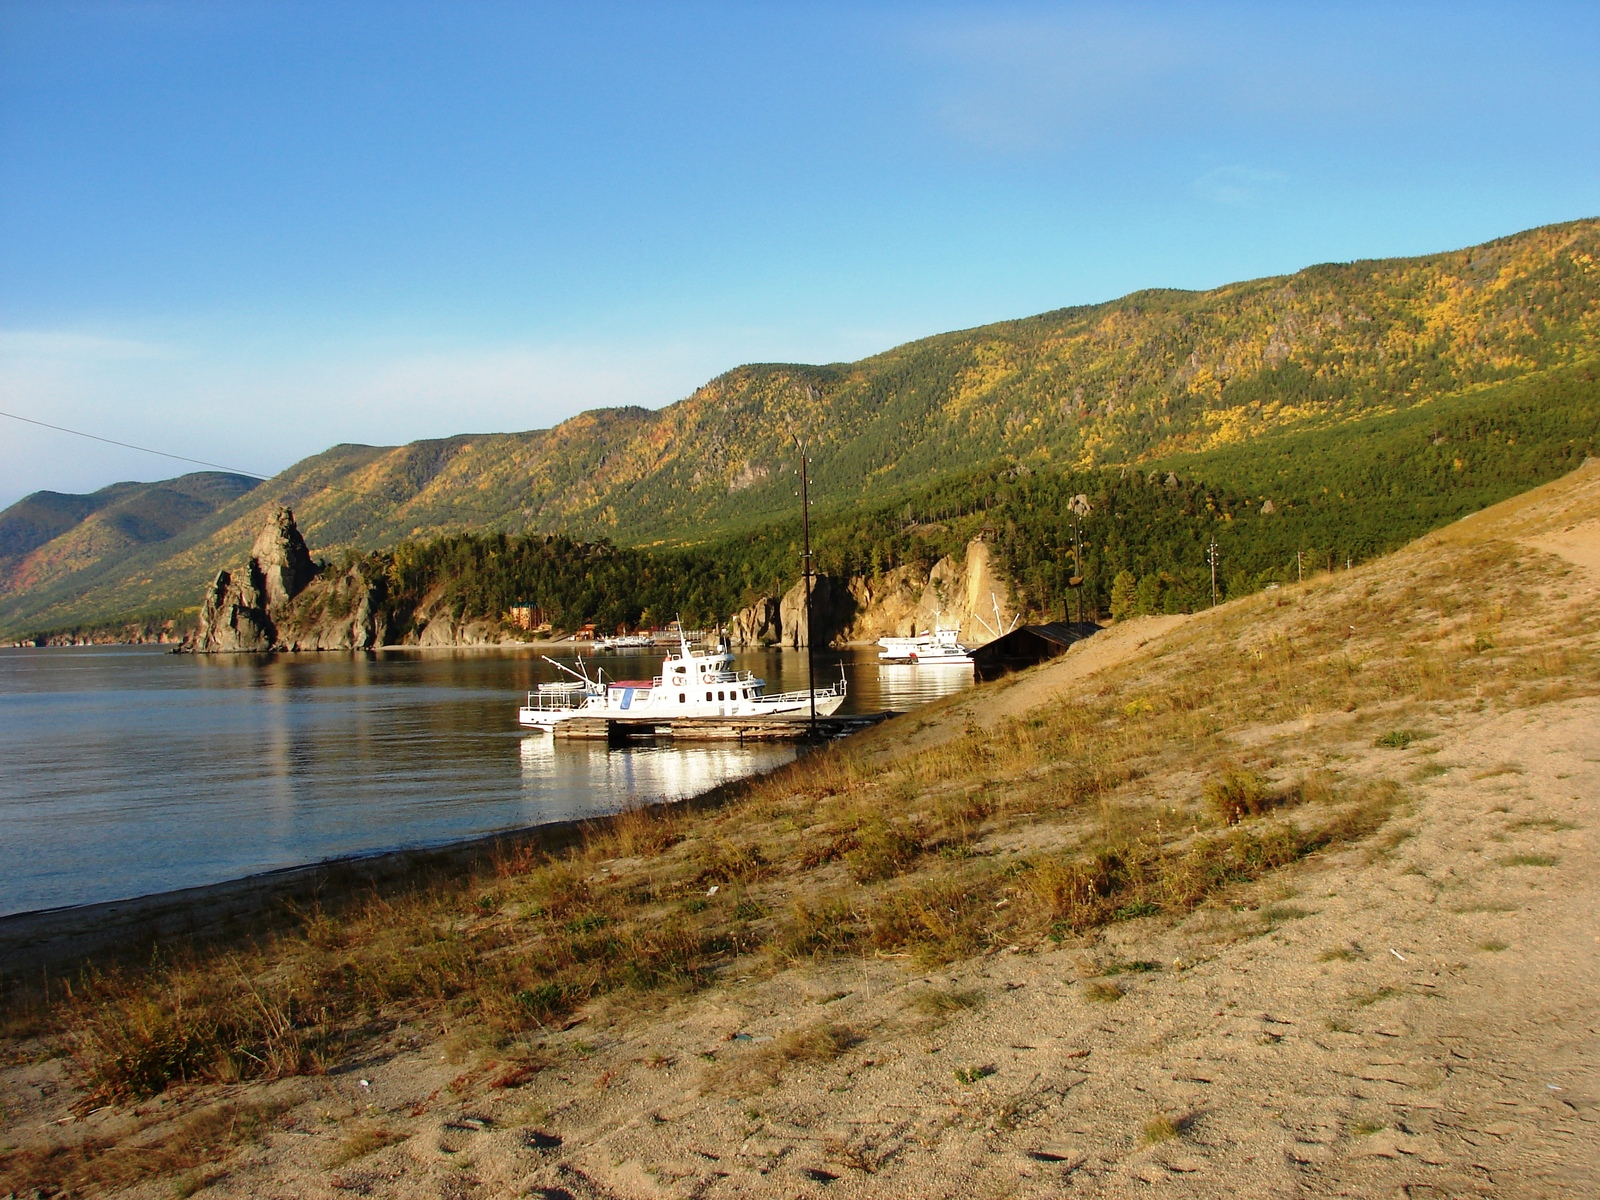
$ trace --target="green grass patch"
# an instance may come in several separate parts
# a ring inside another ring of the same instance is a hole
[[[1560,861],[1557,856],[1538,853],[1521,853],[1503,857],[1498,860],[1501,866],[1512,867],[1522,866],[1531,867],[1552,867]]]

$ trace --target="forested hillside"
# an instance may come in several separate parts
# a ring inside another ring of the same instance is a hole
[[[1085,616],[1111,613],[1115,579],[1126,571],[1134,590],[1131,612],[1190,612],[1212,601],[1208,548],[1217,543],[1219,599],[1383,554],[1431,529],[1575,469],[1600,446],[1600,369],[1590,364],[1483,389],[1421,409],[1382,414],[1329,429],[1279,434],[1242,447],[1170,459],[1138,469],[1115,467],[1059,472],[1006,459],[952,476],[883,504],[821,515],[812,528],[820,571],[837,576],[873,576],[909,564],[925,570],[982,531],[993,537],[1022,611],[1035,617],[1075,616],[1079,593],[1068,584],[1081,560]],[[781,594],[796,580],[801,532],[797,515],[730,536],[685,546],[637,548],[544,535],[464,534],[414,542],[368,556],[365,575],[386,578],[391,629],[402,630],[424,597],[464,618],[498,616],[515,604],[537,604],[560,630],[591,623],[608,630],[681,618],[696,625],[720,622],[758,597]],[[1089,510],[1074,523],[1073,499],[1082,496]]]
[[[459,533],[553,534],[632,545],[704,543],[783,519],[793,506],[794,434],[809,439],[820,512],[872,511],[915,501],[928,484],[1002,459],[1033,475],[1162,470],[1265,498],[1277,493],[1306,510],[1277,528],[1304,527],[1318,551],[1343,544],[1359,555],[1419,521],[1441,519],[1494,490],[1502,458],[1515,478],[1549,469],[1550,441],[1483,441],[1488,469],[1450,450],[1450,438],[1473,440],[1468,413],[1511,403],[1520,422],[1537,421],[1546,403],[1569,404],[1555,423],[1580,438],[1583,412],[1560,397],[1587,395],[1584,372],[1600,353],[1600,220],[1534,229],[1474,248],[1417,258],[1330,265],[1201,292],[1155,291],[917,341],[853,364],[740,366],[663,410],[622,409],[588,413],[547,431],[459,437],[387,449],[344,445],[302,462],[169,543],[134,554],[119,568],[0,599],[0,626],[8,630],[186,603],[210,572],[241,555],[273,505],[292,504],[311,545],[369,551]],[[1385,476],[1423,444],[1430,475],[1389,496]],[[1372,453],[1349,460],[1346,437],[1391,439]],[[1363,481],[1328,482],[1359,459],[1370,473]],[[1343,491],[1358,511],[1322,498]]]

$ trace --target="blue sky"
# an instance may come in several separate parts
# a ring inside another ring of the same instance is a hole
[[[268,474],[340,440],[387,443],[457,432],[540,428],[591,406],[669,403],[738,362],[850,360],[914,337],[1158,286],[1205,287],[1325,261],[1435,251],[1600,211],[1600,5],[669,3],[8,3],[0,6],[0,388],[3,410]],[[0,505],[34,489],[86,490],[117,479],[168,477],[184,467],[0,419]]]

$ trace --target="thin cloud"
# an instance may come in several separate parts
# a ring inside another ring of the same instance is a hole
[[[0,358],[27,358],[85,362],[168,360],[183,357],[178,347],[136,339],[62,330],[0,330]]]
[[[1219,167],[1207,172],[1192,183],[1192,190],[1201,198],[1216,204],[1233,207],[1256,207],[1289,177],[1277,171],[1234,165]]]

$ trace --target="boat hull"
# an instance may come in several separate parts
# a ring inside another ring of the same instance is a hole
[[[720,721],[771,718],[807,718],[811,712],[810,698],[802,694],[797,700],[792,694],[769,701],[714,702],[667,706],[624,707],[618,702],[587,703],[581,706],[555,710],[527,707],[519,708],[518,723],[526,728],[550,731],[563,722],[576,719],[613,721],[629,725],[648,726],[678,725],[687,722],[715,723]],[[818,691],[814,710],[819,717],[832,717],[845,702],[845,695],[835,691]]]

